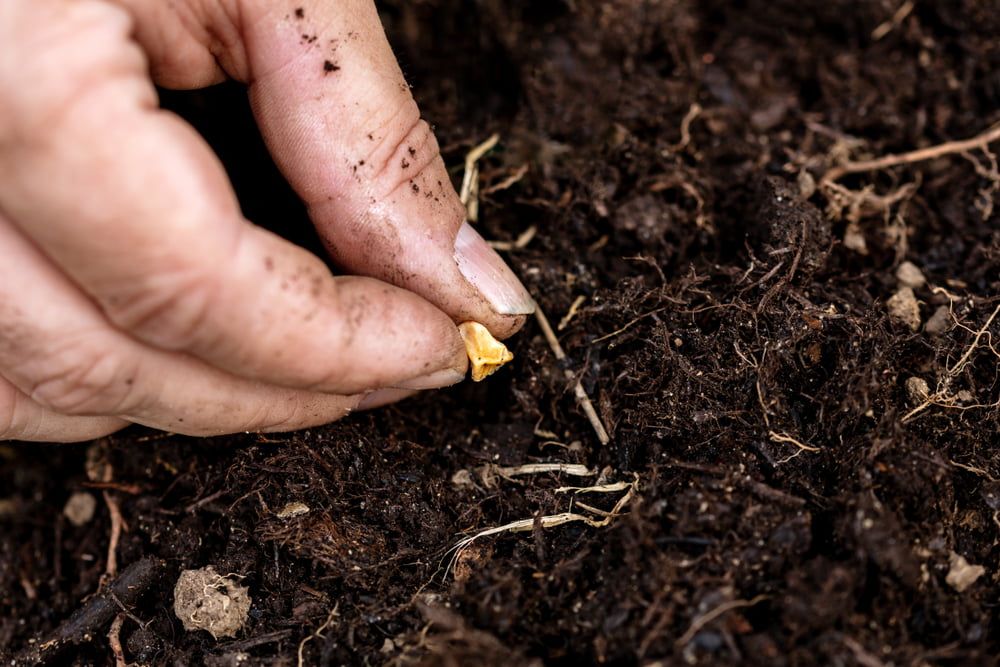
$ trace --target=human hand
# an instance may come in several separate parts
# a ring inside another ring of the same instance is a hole
[[[372,0],[8,0],[0,4],[0,400],[0,438],[69,441],[99,437],[132,422],[181,433],[200,435],[252,430],[290,430],[333,421],[354,409],[373,407],[418,391],[461,381],[468,363],[455,322],[479,320],[500,338],[514,333],[533,309],[531,298],[496,253],[468,226],[428,125],[423,121],[384,36]],[[275,160],[305,203],[335,262],[358,276],[333,277],[320,259],[245,220],[219,161],[192,128],[158,107],[153,81],[170,88],[198,88],[228,77],[247,82],[255,114]]]

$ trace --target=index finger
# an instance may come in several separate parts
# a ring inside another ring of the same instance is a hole
[[[296,0],[293,10],[287,2],[246,2],[245,40],[251,74],[251,97],[263,134],[280,166],[309,206],[312,217],[338,263],[354,272],[381,278],[425,296],[459,321],[472,320],[484,323],[496,334],[504,337],[517,330],[534,308],[533,300],[504,261],[465,219],[465,210],[452,185],[431,127],[422,118],[388,43],[373,2],[369,0]]]

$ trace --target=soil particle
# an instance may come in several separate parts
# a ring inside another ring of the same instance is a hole
[[[340,66],[336,64],[329,60],[325,60],[323,64],[323,70],[325,74],[329,74],[341,70]]]
[[[72,494],[66,503],[63,509],[63,514],[70,523],[76,527],[80,527],[90,522],[93,517],[97,505],[97,501],[91,493],[85,492],[77,492]]]
[[[187,631],[206,630],[216,639],[235,636],[246,623],[251,604],[248,589],[233,579],[219,575],[211,565],[200,569],[182,571],[174,587],[174,612]]]
[[[930,394],[930,387],[925,379],[918,377],[911,377],[906,380],[905,385],[906,391],[911,403],[915,405],[918,405],[924,402]]]
[[[985,568],[980,565],[972,565],[962,556],[952,551],[949,557],[949,571],[946,577],[946,582],[959,593],[963,593],[975,583],[979,578],[985,574]]]
[[[919,330],[921,323],[919,304],[911,287],[902,287],[891,296],[886,303],[890,316],[908,326],[911,330],[915,331]]]
[[[928,320],[925,326],[925,330],[930,334],[936,336],[943,334],[952,326],[952,318],[950,309],[946,306],[939,306],[934,312]]]
[[[926,284],[926,280],[921,270],[914,264],[908,261],[904,261],[897,268],[895,275],[898,282],[901,287],[908,287],[915,290],[921,288]]]

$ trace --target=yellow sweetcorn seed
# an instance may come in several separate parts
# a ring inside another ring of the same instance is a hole
[[[495,339],[486,327],[476,322],[466,322],[459,325],[459,330],[463,338],[472,367],[471,376],[473,381],[478,382],[484,379],[493,373],[506,363],[512,360],[514,355],[509,351],[503,343]]]

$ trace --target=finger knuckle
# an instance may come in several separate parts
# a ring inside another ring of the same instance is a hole
[[[128,39],[132,26],[129,13],[103,0],[81,0],[74,2],[58,2],[39,3],[37,8],[25,8],[36,3],[13,3],[23,5],[2,30],[6,52],[24,56],[0,60],[0,86],[7,91],[17,91],[6,100],[0,146],[8,140],[49,135],[51,128],[58,118],[71,117],[88,91],[98,88],[97,82],[110,73],[122,72],[122,62],[142,58],[141,53]]]
[[[303,422],[303,410],[299,400],[287,400],[268,401],[258,406],[252,415],[248,415],[247,428],[252,431],[269,432],[280,432],[294,430]]]
[[[439,189],[443,190],[444,183],[435,183],[427,177],[427,172],[440,161],[440,148],[428,123],[420,117],[415,105],[408,112],[400,114],[386,127],[384,138],[368,159],[374,167],[373,181],[376,185],[377,197],[386,198],[404,189],[414,196],[435,197]]]
[[[106,315],[117,326],[147,342],[163,349],[174,350],[187,350],[196,346],[206,330],[206,323],[210,316],[217,282],[210,271],[196,268],[189,268],[170,272],[158,272],[150,280],[131,286],[126,285],[119,291],[102,297],[101,302]]]
[[[0,440],[8,440],[18,437],[20,430],[16,420],[18,398],[17,391],[5,382],[0,379]]]
[[[255,421],[253,430],[271,433],[279,433],[292,431],[316,425],[337,421],[348,413],[347,409],[331,411],[311,401],[289,400],[282,404],[278,404],[262,412]]]
[[[134,385],[137,371],[124,363],[113,350],[99,348],[84,338],[70,341],[54,348],[47,362],[38,368],[27,392],[32,399],[44,407],[65,415],[114,415],[128,412],[135,396]]]

